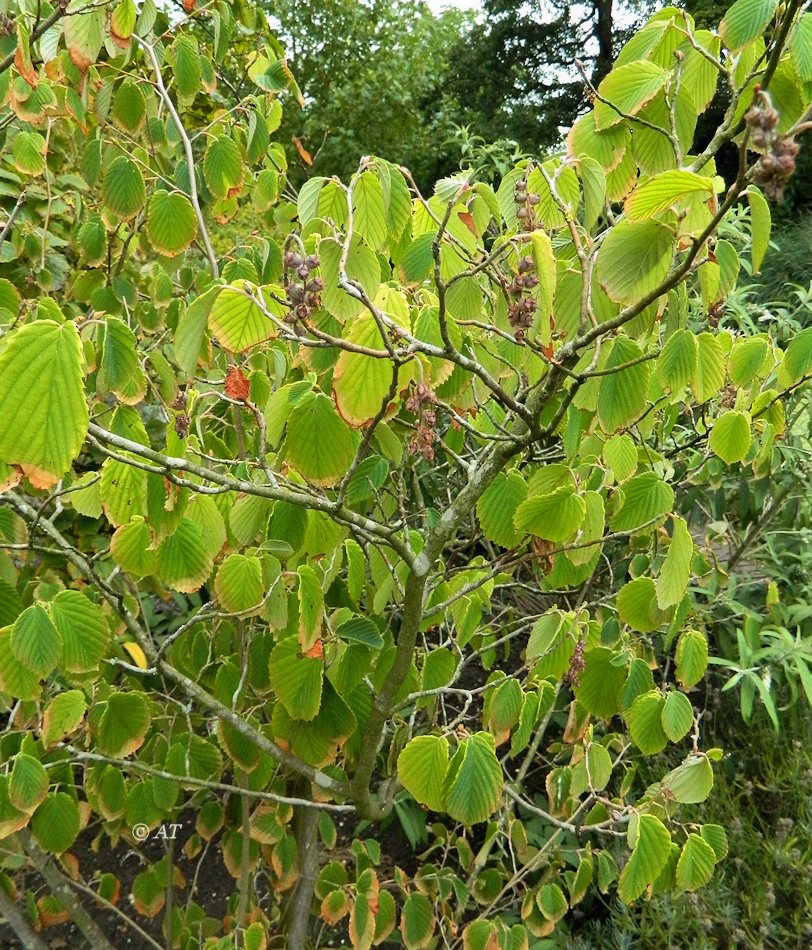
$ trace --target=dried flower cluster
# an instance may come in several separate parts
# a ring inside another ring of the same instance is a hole
[[[799,150],[799,145],[792,137],[776,135],[776,130],[779,120],[779,114],[772,105],[766,92],[757,91],[756,101],[744,117],[750,132],[750,143],[754,149],[764,150],[753,171],[753,181],[761,187],[769,198],[778,202],[782,199],[784,186],[795,170],[796,165],[795,160]]]

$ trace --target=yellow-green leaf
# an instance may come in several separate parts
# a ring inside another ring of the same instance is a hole
[[[52,487],[68,470],[81,449],[87,432],[89,418],[83,385],[83,363],[81,345],[75,325],[70,322],[60,324],[47,320],[38,320],[7,335],[0,344],[0,417],[3,421],[0,431],[0,459],[10,464],[19,465],[36,488]]]

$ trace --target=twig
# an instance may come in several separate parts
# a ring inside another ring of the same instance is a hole
[[[184,147],[188,169],[190,197],[195,212],[202,241],[211,267],[212,275],[215,279],[219,276],[219,269],[216,256],[211,242],[201,208],[198,194],[194,156],[191,142],[182,123],[175,107],[163,81],[160,67],[153,47],[134,33],[132,39],[144,50],[150,61],[155,77],[155,81],[159,94],[171,116],[173,120]]]

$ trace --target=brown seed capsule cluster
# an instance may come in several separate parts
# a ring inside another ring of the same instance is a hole
[[[777,201],[782,199],[785,184],[795,171],[795,160],[799,150],[799,145],[793,138],[775,135],[779,117],[778,113],[772,106],[766,94],[762,92],[745,116],[745,120],[750,131],[750,143],[755,150],[764,150],[753,171],[753,181],[761,187],[769,198]]]
[[[317,276],[311,277],[311,272],[319,267],[320,261],[317,255],[304,256],[294,251],[288,251],[284,257],[283,264],[285,271],[285,290],[290,309],[287,319],[291,323],[308,319],[312,311],[321,307],[320,293],[324,286],[321,278]]]
[[[781,201],[786,183],[796,170],[796,157],[799,151],[799,145],[792,137],[779,137],[774,140],[771,151],[761,156],[753,173],[753,181],[761,187],[769,198],[775,201]]]
[[[514,192],[514,200],[517,206],[517,214],[522,230],[527,231],[531,231],[536,227],[535,214],[536,207],[540,202],[540,198],[538,194],[529,191],[526,179],[521,179],[515,183]]]
[[[577,642],[569,664],[568,670],[564,674],[563,681],[576,688],[580,685],[580,675],[583,671],[585,667],[584,653],[585,651],[585,639],[581,638]]]
[[[526,255],[519,261],[516,275],[507,290],[513,302],[509,304],[507,313],[510,324],[514,328],[517,341],[521,342],[524,338],[526,330],[531,327],[537,306],[537,300],[528,294],[538,285],[538,278],[534,272],[535,266],[534,261],[531,255]]]
[[[436,396],[433,390],[423,382],[418,382],[415,386],[405,405],[406,409],[418,415],[418,421],[415,433],[408,446],[410,453],[421,456],[428,461],[433,461],[435,457],[434,444],[437,438],[435,427],[436,423]]]
[[[178,393],[170,406],[178,413],[175,417],[174,422],[174,428],[177,435],[181,438],[185,438],[188,433],[191,421],[187,411],[187,395],[185,389],[179,389]]]

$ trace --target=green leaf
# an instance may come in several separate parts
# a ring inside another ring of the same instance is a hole
[[[556,260],[551,239],[545,232],[535,231],[531,237],[531,248],[535,274],[538,279],[536,298],[538,305],[538,318],[540,325],[539,338],[545,345],[549,345],[551,336],[551,327],[549,318],[552,312],[556,283]]]
[[[808,327],[795,334],[784,352],[783,359],[779,372],[779,383],[782,387],[787,388],[797,383],[812,372],[812,327]]]
[[[75,325],[70,322],[60,324],[47,320],[38,320],[6,335],[0,344],[0,378],[4,382],[0,394],[0,459],[10,464],[20,465],[34,487],[51,488],[66,473],[81,450],[87,431],[89,418],[83,385],[83,362],[81,344]]]
[[[357,720],[352,711],[333,688],[329,680],[324,679],[322,702],[318,715],[312,721],[290,720],[282,703],[274,705],[272,723],[274,735],[287,741],[293,753],[312,765],[321,766],[333,761],[338,749],[357,728]]]
[[[752,385],[758,376],[768,354],[769,348],[766,339],[755,337],[746,337],[736,340],[730,352],[728,361],[731,382],[737,387],[746,387]]]
[[[698,347],[695,335],[684,328],[678,328],[668,339],[657,361],[657,372],[658,378],[663,388],[668,389],[673,392],[678,392],[691,383],[695,377],[698,357]]]
[[[719,33],[725,46],[732,52],[736,52],[760,36],[772,19],[778,6],[778,0],[737,0],[734,4],[728,9],[719,26]]]
[[[261,564],[258,557],[239,554],[233,554],[226,558],[218,569],[214,587],[215,593],[223,608],[228,612],[241,613],[261,606],[264,593]]]
[[[116,6],[111,16],[110,27],[111,32],[116,40],[121,41],[129,40],[136,26],[138,18],[138,13],[135,6],[134,0],[122,0]]]
[[[299,642],[303,652],[309,652],[317,640],[321,637],[324,607],[324,598],[320,578],[309,564],[302,564],[297,569],[298,581],[299,624],[298,629]]]
[[[147,473],[126,462],[108,458],[102,466],[100,482],[100,493],[103,509],[107,518],[115,528],[129,523],[134,516],[147,517]]]
[[[620,370],[616,368],[643,357],[643,352],[636,342],[624,336],[619,336],[615,340],[605,367],[606,375],[600,377],[597,406],[598,419],[605,432],[610,433],[629,426],[645,411],[648,401],[648,389],[652,366],[647,362],[640,362],[633,366]]]
[[[722,826],[714,824],[705,824],[700,827],[700,833],[703,839],[712,847],[717,861],[723,860],[727,855],[728,851],[728,845],[727,836],[725,830]]]
[[[663,730],[670,741],[677,742],[686,736],[690,731],[694,721],[693,709],[689,700],[685,694],[671,689],[667,695],[662,710],[661,719]]]
[[[113,757],[126,757],[135,751],[143,744],[151,719],[151,709],[150,702],[143,694],[135,692],[112,692],[107,698],[105,707],[98,724],[97,743],[100,752]]]
[[[621,710],[627,709],[638,696],[654,688],[654,682],[652,672],[645,661],[638,657],[634,657],[631,662],[626,680],[621,694],[620,701]]]
[[[50,854],[59,855],[68,850],[74,843],[79,833],[81,821],[79,809],[76,799],[66,792],[52,792],[46,796],[32,816],[31,831],[39,846]]]
[[[112,112],[113,119],[117,127],[130,134],[134,134],[140,131],[146,116],[146,101],[144,95],[136,81],[127,78],[120,85],[113,99]]]
[[[394,370],[388,360],[342,350],[333,373],[333,391],[337,407],[343,419],[352,426],[361,426],[375,417],[380,411],[391,391]],[[353,321],[345,338],[351,343],[381,352],[385,348],[380,332],[372,315]],[[403,367],[399,374],[396,392],[403,388],[400,384],[405,378]]]
[[[177,36],[173,45],[174,76],[179,98],[182,103],[190,104],[200,90],[202,75],[201,61],[197,38],[188,33],[182,33]]]
[[[711,879],[716,861],[716,856],[712,847],[698,834],[691,832],[681,851],[676,870],[676,884],[683,891],[694,891],[705,885]]]
[[[549,883],[541,886],[536,896],[536,903],[544,918],[549,921],[554,923],[561,919],[569,909],[569,905],[563,892],[557,884]]]
[[[10,643],[12,652],[19,663],[40,678],[46,677],[55,669],[62,655],[63,643],[58,630],[41,604],[35,603],[24,611],[16,620],[12,629]]]
[[[662,714],[665,702],[659,690],[652,690],[637,697],[630,707],[624,711],[624,717],[627,723],[631,739],[644,755],[653,755],[663,750],[667,744],[667,737],[662,726]]]
[[[436,233],[428,232],[419,235],[407,246],[399,262],[399,270],[404,283],[411,284],[422,283],[431,273],[433,266],[433,244],[436,238]]]
[[[571,157],[578,158],[585,155],[597,161],[607,174],[619,166],[627,149],[630,137],[627,127],[621,123],[605,130],[597,131],[594,112],[589,112],[576,120],[567,137],[568,152]]]
[[[598,252],[597,274],[600,284],[613,301],[626,305],[636,303],[661,284],[669,271],[674,250],[674,239],[670,229],[658,221],[648,220],[634,222],[624,218],[609,231]]]
[[[757,188],[751,185],[747,190],[747,195],[750,207],[751,239],[751,253],[752,267],[754,275],[758,275],[769,246],[771,230],[771,214],[768,202]]]
[[[177,365],[189,376],[193,376],[200,360],[209,316],[214,303],[222,288],[216,284],[191,303],[179,320],[174,340],[174,352]]]
[[[84,695],[78,688],[60,693],[51,700],[45,708],[43,716],[41,735],[44,746],[48,748],[54,745],[64,737],[75,731],[83,719],[87,706]]]
[[[244,175],[244,168],[242,155],[238,146],[228,135],[224,134],[209,143],[203,159],[203,173],[209,189],[216,198],[222,199],[234,196],[241,191]]]
[[[339,415],[332,400],[322,393],[311,393],[302,398],[292,410],[288,419],[286,444],[288,463],[311,483],[321,486],[331,486],[340,481],[347,472],[355,456],[355,437],[352,431]]]
[[[416,736],[408,742],[398,757],[397,768],[399,781],[419,803],[436,812],[442,812],[445,808],[444,784],[448,763],[448,742],[443,736]]]
[[[352,296],[339,286],[339,266],[342,253],[342,245],[331,239],[320,241],[318,248],[321,264],[321,273],[324,283],[322,298],[325,309],[341,321],[358,316],[364,309],[363,302]],[[347,262],[347,276],[350,281],[358,284],[370,299],[375,299],[381,279],[380,265],[374,251],[356,238],[351,242]]]
[[[213,559],[203,539],[201,529],[190,520],[184,517],[180,521],[175,531],[164,540],[157,551],[157,572],[165,584],[175,590],[184,593],[190,593],[199,589],[211,573]]]
[[[119,527],[114,533],[110,543],[110,548],[113,558],[122,570],[136,578],[150,575],[155,573],[157,566],[156,552],[151,548],[152,538],[150,530],[143,517],[139,515],[134,517],[130,523]]]
[[[703,633],[695,630],[687,630],[680,635],[676,652],[676,677],[683,687],[691,688],[703,678],[707,667],[708,655],[708,646],[707,639]]]
[[[478,732],[467,737],[461,741],[449,764],[444,784],[445,810],[451,818],[468,826],[487,820],[496,809],[501,799],[503,779],[502,769],[496,756],[494,738],[487,732]]]
[[[385,483],[389,474],[389,465],[383,457],[376,455],[371,455],[362,460],[353,473],[347,487],[346,498],[348,505],[355,505],[368,500],[374,498]]]
[[[133,219],[144,207],[146,200],[146,192],[143,176],[137,163],[125,156],[118,156],[105,171],[102,189],[102,196],[105,207],[118,217],[125,220]]]
[[[477,514],[481,529],[486,538],[505,548],[512,548],[520,542],[521,534],[514,526],[514,519],[517,508],[527,497],[527,487],[524,479],[517,471],[508,473],[499,473],[483,494],[477,504]]]
[[[742,461],[747,454],[751,444],[750,420],[748,415],[740,411],[727,411],[715,421],[710,435],[709,446],[716,456],[728,464]]]
[[[594,228],[598,220],[605,210],[606,198],[606,176],[603,167],[599,161],[584,154],[578,161],[578,173],[582,183],[584,198],[584,210],[585,222],[588,229]]]
[[[695,397],[699,403],[705,403],[722,390],[725,377],[725,355],[720,340],[710,333],[702,332],[697,339],[698,347],[698,356],[695,375],[692,386]]]
[[[380,181],[376,173],[371,170],[365,170],[358,178],[353,187],[352,199],[354,214],[354,232],[364,239],[372,249],[378,251],[383,250],[387,237],[387,220],[386,205]]]
[[[710,793],[713,785],[713,772],[709,759],[704,755],[690,754],[683,763],[665,776],[661,783],[668,796],[678,803],[693,804],[704,802]]]
[[[403,938],[403,943],[407,950],[425,950],[430,944],[436,925],[434,908],[428,898],[424,894],[414,891],[406,899],[402,909],[400,931]]]
[[[604,849],[598,853],[598,886],[601,893],[606,894],[611,884],[617,877],[617,866],[610,852]]]
[[[647,887],[653,884],[667,863],[670,852],[671,838],[668,830],[659,819],[651,815],[641,815],[638,822],[637,839],[632,854],[621,873],[618,885],[618,896],[627,904],[636,900],[643,894]]]
[[[271,653],[269,663],[271,685],[292,719],[307,721],[313,720],[318,713],[321,704],[324,664],[321,658],[301,656],[298,639],[294,637],[288,637],[277,644]]]
[[[673,529],[667,556],[661,568],[657,583],[657,600],[660,608],[664,609],[680,603],[687,589],[690,579],[693,550],[693,541],[685,521],[677,516],[672,516]]]
[[[95,62],[101,50],[104,40],[105,10],[89,8],[83,0],[71,0],[66,9],[68,14],[64,21],[64,31],[65,43],[70,55],[71,59],[78,69],[84,72]]]
[[[668,73],[659,66],[649,61],[641,60],[616,67],[603,79],[598,88],[599,96],[609,102],[596,101],[594,111],[596,131],[602,131],[623,121],[621,113],[634,116],[648,102],[653,98],[666,82]]]
[[[626,482],[623,487],[624,499],[623,504],[611,520],[611,528],[615,531],[634,531],[664,515],[671,510],[674,504],[674,490],[653,472],[644,472]]]
[[[714,192],[714,183],[712,178],[705,177],[692,172],[680,170],[670,170],[654,176],[637,186],[625,202],[624,210],[629,218],[634,221],[646,219],[669,209],[678,204],[685,196],[704,191],[710,199]]]
[[[536,536],[552,542],[561,542],[569,540],[575,536],[585,517],[586,506],[583,498],[573,492],[572,487],[564,486],[549,494],[533,495],[517,507],[514,519],[514,524],[517,531],[528,532]]]
[[[603,448],[603,457],[605,462],[611,470],[613,477],[619,482],[623,482],[635,473],[638,463],[638,453],[633,439],[627,434],[619,434],[607,440]]]
[[[195,212],[191,202],[186,196],[178,192],[170,193],[162,189],[157,189],[148,202],[147,219],[147,233],[151,243],[157,252],[169,257],[174,257],[187,249],[197,236],[198,224]]]
[[[266,317],[258,305],[249,296],[262,297],[266,308],[277,317],[282,317],[285,311],[283,307],[261,293],[261,289],[246,281],[236,281],[230,285],[223,288],[211,305],[208,320],[209,329],[224,348],[231,352],[242,352],[276,336],[278,331],[272,320]]]
[[[521,687],[517,680],[508,678],[491,692],[486,707],[485,723],[499,745],[507,739],[510,731],[519,721],[524,701],[524,695]]]
[[[138,357],[136,337],[130,328],[121,320],[115,317],[106,317],[105,322],[104,337],[97,383],[97,388],[102,393],[109,390],[125,405],[134,405],[143,400],[146,390],[147,382],[145,373]]]
[[[78,238],[84,261],[90,266],[96,266],[104,262],[107,252],[107,233],[103,221],[99,215],[94,215],[87,218],[81,226],[78,233]]]
[[[300,224],[303,228],[319,215],[319,199],[326,180],[322,177],[315,177],[306,181],[299,190],[297,201],[297,211]]]
[[[616,664],[616,654],[610,649],[603,646],[586,651],[584,659],[585,665],[580,675],[580,683],[574,690],[576,699],[590,714],[598,718],[609,719],[619,711],[619,701],[626,677],[626,668]]]
[[[650,633],[659,626],[663,619],[657,606],[655,583],[650,577],[638,577],[625,584],[619,591],[617,597],[617,607],[621,620],[633,629],[643,633]]]
[[[368,617],[354,616],[342,623],[334,632],[339,639],[352,643],[360,643],[372,649],[379,650],[383,648],[384,641],[376,625]]]
[[[25,175],[37,176],[42,174],[46,167],[45,139],[37,132],[20,131],[14,138],[11,147],[11,158],[14,165],[19,172]]]
[[[0,579],[0,628],[13,624],[16,619],[23,610],[23,602],[16,588],[5,580]]]
[[[798,20],[790,40],[790,51],[795,71],[801,83],[806,84],[812,82],[812,13],[804,13]]]
[[[11,627],[0,628],[0,688],[9,695],[22,700],[31,700],[39,698],[41,691],[39,684],[39,677],[18,661],[11,647]]]
[[[46,795],[49,787],[49,780],[47,771],[39,759],[27,754],[19,753],[14,757],[8,785],[8,796],[12,805],[19,810],[30,813],[42,802]]]
[[[59,592],[49,605],[51,617],[61,637],[63,645],[60,667],[69,673],[87,673],[97,669],[102,659],[107,655],[110,639],[110,631],[105,614],[100,607],[93,603],[83,594],[77,591],[66,590]]]
[[[592,742],[588,747],[585,760],[590,782],[590,787],[597,792],[606,788],[610,779],[612,770],[612,757],[606,748],[598,742]]]

